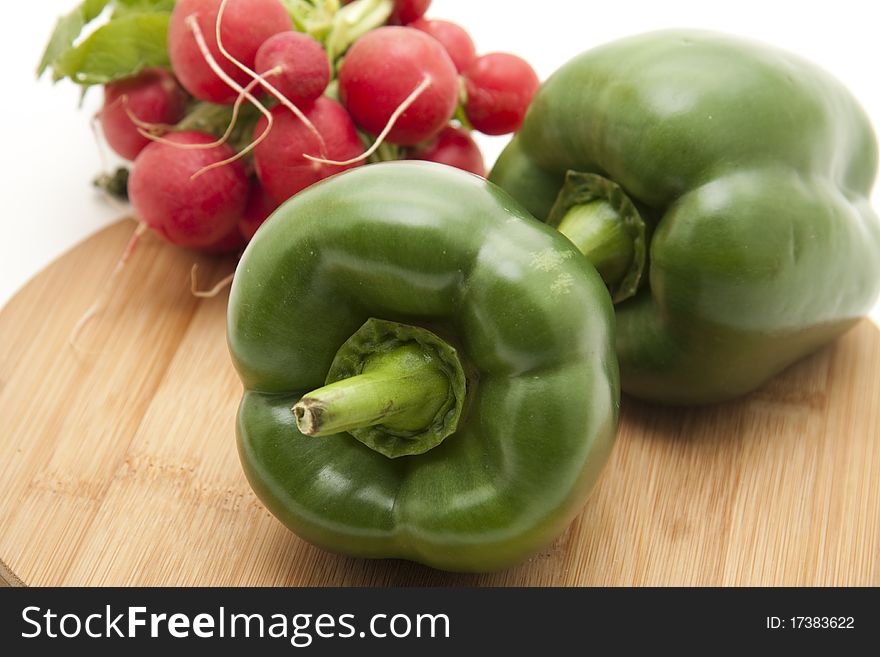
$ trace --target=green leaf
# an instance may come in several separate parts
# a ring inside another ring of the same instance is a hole
[[[134,75],[147,67],[168,67],[167,37],[169,13],[141,13],[122,16],[100,27],[76,47],[65,51],[53,65],[53,76],[55,80],[68,77],[81,85],[103,84]]]
[[[156,13],[166,13],[170,14],[173,10],[176,0],[114,0],[113,19],[133,14]]]
[[[59,18],[38,66],[37,73],[38,77],[63,54],[72,47],[86,25],[99,16],[110,0],[86,0],[68,14]]]

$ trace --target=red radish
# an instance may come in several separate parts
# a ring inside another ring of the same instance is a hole
[[[256,53],[255,62],[255,70],[262,74],[278,67],[281,72],[266,77],[277,90],[295,104],[301,106],[311,102],[323,93],[330,80],[330,64],[325,51],[319,42],[307,34],[290,31],[276,34],[265,41]]]
[[[423,150],[417,151],[411,159],[426,160],[448,165],[485,177],[486,171],[481,151],[469,134],[464,130],[449,125]]]
[[[466,116],[475,129],[489,135],[499,135],[514,132],[520,127],[529,105],[540,84],[538,77],[529,64],[517,56],[506,53],[492,53],[479,57],[463,73],[467,98],[465,105]]]
[[[231,157],[235,152],[225,144],[208,149],[181,149],[178,144],[210,144],[216,139],[209,134],[198,132],[180,132],[166,136],[166,142],[156,142],[147,146],[136,159],[128,183],[129,196],[134,209],[147,225],[173,244],[191,248],[211,248],[233,231],[244,210],[248,192],[248,179],[243,165],[237,162],[207,171],[195,179],[191,176],[206,166]]]
[[[254,158],[258,177],[268,193],[276,202],[281,203],[306,187],[322,179],[357,165],[337,166],[310,161],[303,154],[318,155],[320,146],[316,138],[301,121],[280,104],[271,109],[274,125],[264,140],[254,148]],[[351,118],[343,107],[337,102],[322,96],[303,112],[324,139],[328,156],[335,160],[346,160],[361,154],[364,149]],[[255,138],[260,135],[269,127],[266,118],[261,118],[255,129]]]
[[[423,82],[429,82],[422,93],[399,117],[387,136],[387,141],[402,145],[416,144],[438,133],[454,114],[458,100],[458,79],[454,64],[439,42],[420,31],[408,27],[384,26],[369,32],[355,42],[346,55],[338,76],[340,96],[357,124],[369,133],[377,134],[381,132],[398,106]]]
[[[239,94],[212,70],[199,49],[187,19],[193,15],[204,36],[209,50],[224,72],[243,88],[252,78],[222,55],[216,40],[216,26],[221,0],[179,0],[172,13],[168,36],[168,48],[172,66],[182,85],[193,95],[202,100],[231,105]],[[256,54],[262,43],[276,33],[293,30],[292,20],[279,0],[232,0],[225,6],[220,32],[224,47],[230,54],[250,69],[254,67]]]
[[[104,104],[99,116],[105,138],[112,149],[125,159],[133,160],[150,141],[138,131],[138,127],[132,120],[132,116],[142,124],[173,124],[182,119],[186,111],[187,95],[171,74],[163,69],[147,69],[135,76],[111,83],[104,87]]]
[[[394,8],[389,20],[390,22],[405,25],[411,23],[424,15],[431,3],[431,0],[394,0]]]
[[[462,72],[473,62],[476,57],[475,46],[470,36],[462,27],[455,23],[442,20],[429,20],[420,17],[408,26],[417,29],[433,37],[441,43],[456,66],[457,71]]]
[[[258,181],[253,181],[251,187],[243,218],[238,222],[238,230],[248,243],[262,224],[277,208],[279,204],[269,195]]]

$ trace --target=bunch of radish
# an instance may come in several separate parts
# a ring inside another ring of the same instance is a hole
[[[293,0],[164,0],[168,6],[167,53],[169,66],[150,68],[104,85],[105,102],[99,117],[106,141],[122,158],[133,160],[126,190],[135,211],[147,226],[172,244],[210,252],[231,252],[242,248],[274,208],[309,185],[350,168],[381,159],[420,159],[438,162],[484,175],[483,155],[469,133],[474,129],[494,136],[518,129],[539,82],[530,65],[513,55],[498,52],[478,57],[468,32],[454,23],[423,18],[431,0],[357,0],[353,2]],[[330,15],[334,28],[316,27],[293,10],[294,5]]]

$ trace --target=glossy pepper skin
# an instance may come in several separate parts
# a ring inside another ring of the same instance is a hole
[[[545,221],[569,170],[597,174],[616,183],[640,210],[648,228],[647,265],[636,295],[616,305],[617,343],[623,390],[635,396],[667,403],[705,403],[728,399],[755,389],[785,367],[846,331],[871,307],[880,287],[880,229],[868,199],[877,168],[877,143],[868,119],[848,91],[828,74],[802,59],[766,46],[718,34],[694,31],[665,31],[628,38],[586,52],[566,64],[546,82],[534,100],[521,131],[500,158],[490,177]]]
[[[268,220],[245,251],[235,276],[228,309],[228,344],[245,389],[237,420],[239,455],[249,482],[270,511],[299,536],[326,549],[354,556],[403,558],[454,571],[491,571],[516,563],[546,545],[573,520],[608,454],[616,431],[619,397],[618,371],[613,346],[613,312],[608,293],[594,269],[562,235],[534,219],[504,192],[479,177],[433,163],[395,162],[367,166],[326,180],[293,197]],[[467,378],[466,402],[455,433],[424,454],[388,458],[344,433],[321,437],[301,435],[291,409],[304,393],[322,386],[339,347],[370,318],[428,328],[456,349]]]

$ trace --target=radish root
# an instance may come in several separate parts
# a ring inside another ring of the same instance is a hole
[[[131,109],[128,102],[128,94],[123,94],[114,102],[121,102],[124,110],[128,117],[142,135],[146,132],[150,134],[143,135],[149,138],[151,134],[167,132],[174,128],[172,124],[156,123],[152,123],[141,120]]]
[[[98,125],[100,118],[100,111],[92,116],[90,123],[90,128],[97,148],[101,166],[104,171],[109,171],[110,167],[109,160],[103,143],[99,136]]]
[[[222,0],[218,9],[217,19],[215,25],[215,36],[219,50],[225,58],[238,68],[252,77],[255,81],[259,81],[267,91],[277,99],[279,103],[292,112],[305,126],[318,142],[321,157],[327,157],[326,144],[323,137],[314,125],[302,111],[263,76],[248,67],[229,53],[223,45],[221,34],[221,22],[228,0]]]
[[[311,161],[323,164],[337,166],[347,166],[367,159],[380,147],[392,129],[399,118],[420,96],[428,87],[431,82],[430,77],[425,75],[421,81],[406,98],[398,106],[390,116],[388,121],[372,145],[363,153],[355,157],[348,160],[340,161],[314,157],[308,154],[304,154],[303,157]]]
[[[104,173],[102,175],[109,176],[113,174],[108,173],[111,169],[107,153],[105,144],[99,136],[98,126],[100,115],[100,111],[91,117],[90,123],[90,127],[95,143],[102,169]],[[105,189],[97,185],[97,188],[108,203],[115,209],[122,213],[130,212],[126,204],[122,203]]]
[[[245,94],[251,92],[259,84],[259,80],[254,80],[244,87],[242,92],[238,96],[233,106],[233,110],[230,122],[222,136],[213,142],[202,144],[182,144],[150,132],[146,129],[142,129],[138,125],[138,132],[144,137],[153,141],[185,150],[194,150],[215,148],[224,145],[229,139],[237,123],[241,106],[245,99]],[[280,67],[275,67],[262,75],[270,75],[280,72]]]
[[[227,287],[231,285],[234,277],[234,272],[225,277],[208,290],[198,290],[198,264],[193,264],[191,271],[191,292],[193,296],[200,298],[213,298],[217,296]]]
[[[139,118],[131,109],[129,105],[129,98],[127,94],[122,94],[115,99],[110,105],[106,105],[96,114],[94,118],[99,118],[102,113],[118,105],[122,105],[124,111],[129,119],[135,126],[141,135],[145,131],[152,133],[166,132],[171,130],[175,127],[169,124],[157,123],[150,123]],[[151,135],[143,135],[149,138]]]
[[[86,310],[73,327],[69,339],[69,343],[76,351],[82,351],[77,343],[82,330],[90,321],[107,307],[112,286],[124,268],[127,262],[133,254],[142,236],[147,231],[147,224],[139,220],[137,225],[124,250],[98,296],[92,304]]]
[[[209,49],[195,15],[189,15],[185,22],[192,32],[199,49],[212,71],[234,90],[254,105],[266,118],[268,123],[266,129],[254,140],[233,157],[206,166],[192,174],[191,179],[196,178],[209,170],[227,165],[243,157],[261,143],[271,131],[274,121],[271,113],[248,89],[238,84],[222,69],[214,58]],[[218,34],[219,32],[219,15],[218,17]]]

